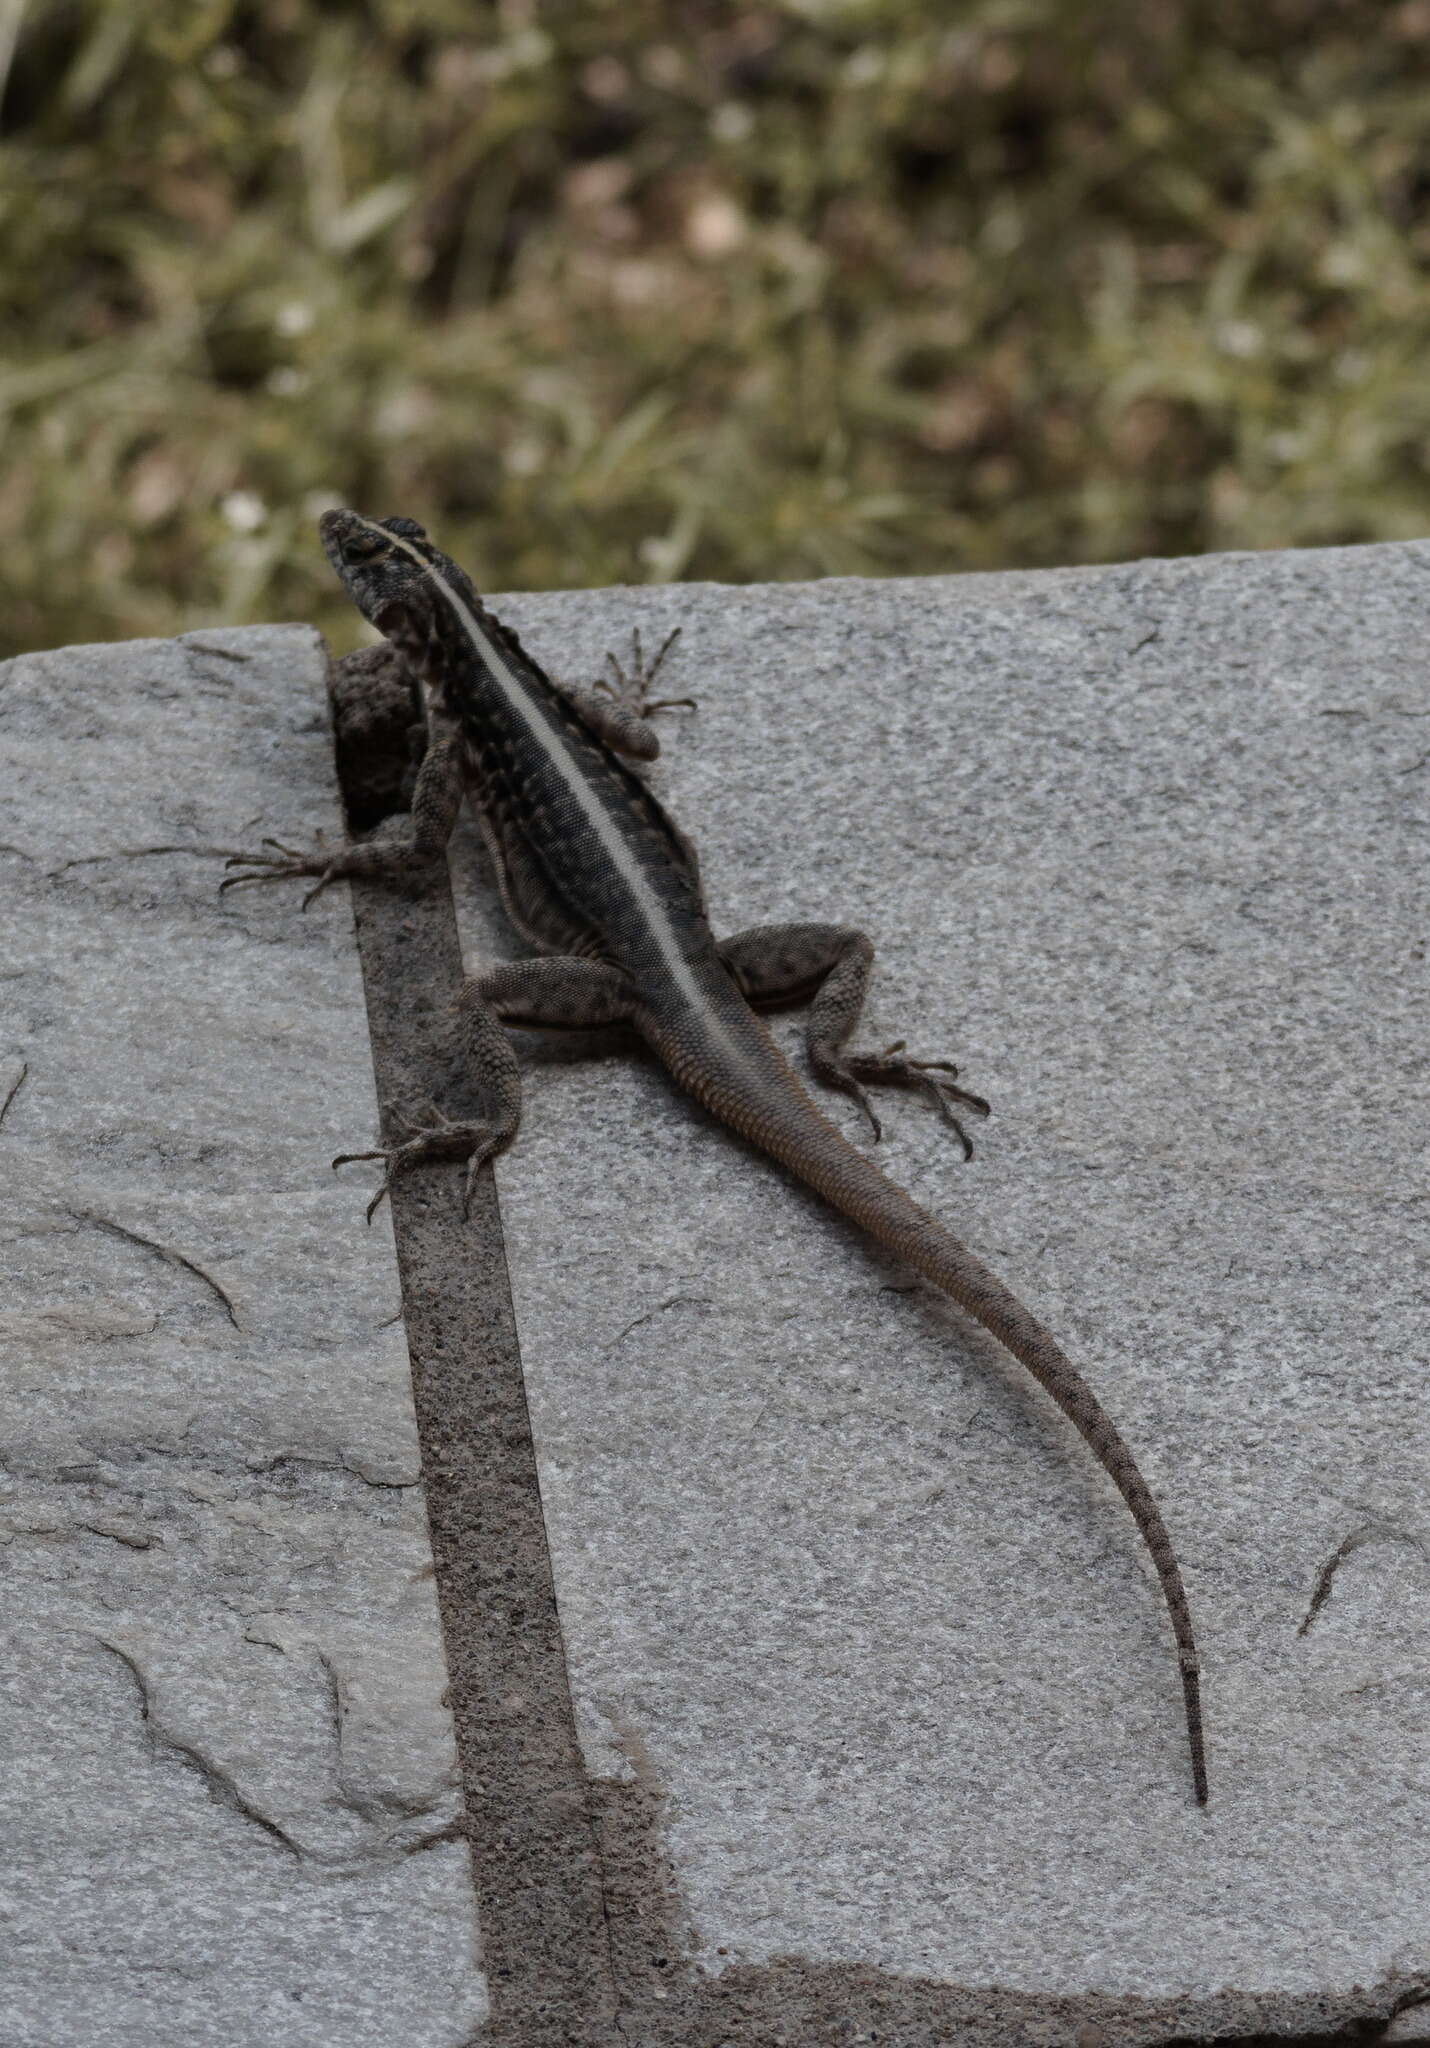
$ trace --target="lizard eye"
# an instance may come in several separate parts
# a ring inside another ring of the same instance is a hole
[[[351,561],[368,562],[389,549],[389,543],[383,535],[367,529],[361,529],[344,537],[342,545],[344,555]]]

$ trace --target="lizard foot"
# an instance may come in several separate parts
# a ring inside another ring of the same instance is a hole
[[[316,885],[303,896],[303,909],[331,882],[352,871],[345,858],[356,849],[347,847],[331,850],[323,845],[323,835],[319,831],[314,848],[306,850],[290,846],[269,836],[260,841],[266,852],[235,851],[225,862],[225,868],[251,870],[227,875],[219,886],[219,893],[243,884],[274,881],[303,876],[317,876]]]
[[[430,1102],[423,1106],[431,1121],[425,1124],[399,1113],[390,1119],[410,1134],[396,1145],[336,1156],[332,1162],[334,1169],[348,1162],[382,1159],[387,1167],[381,1184],[367,1207],[366,1216],[369,1223],[399,1173],[432,1159],[467,1158],[468,1165],[463,1194],[463,1216],[468,1214],[478,1172],[483,1164],[506,1145],[512,1133],[488,1122],[455,1122]]]
[[[869,1120],[876,1142],[883,1132],[863,1084],[917,1088],[927,1096],[960,1139],[966,1160],[973,1156],[973,1144],[953,1104],[979,1116],[988,1116],[991,1107],[986,1099],[955,1085],[958,1068],[954,1063],[940,1060],[922,1060],[905,1056],[905,1041],[899,1040],[880,1053],[851,1054],[837,1063],[838,1083],[856,1098]]]
[[[680,634],[682,628],[676,627],[666,638],[648,665],[644,657],[639,629],[634,629],[632,635],[632,666],[629,675],[614,654],[609,652],[606,657],[611,676],[600,678],[593,687],[612,697],[619,706],[637,719],[645,719],[652,711],[679,706],[695,709],[698,701],[690,697],[651,699],[649,692],[668,653]]]

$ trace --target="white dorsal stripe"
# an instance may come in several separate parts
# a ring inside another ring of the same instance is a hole
[[[377,523],[355,515],[367,529],[410,556],[458,617],[477,655],[554,770],[559,774],[639,908],[647,929],[677,986],[719,1037],[726,1037],[709,1013],[708,998],[694,978],[666,909],[607,811],[496,644],[459,593],[412,544]],[[737,1049],[727,1041],[728,1051],[738,1058]]]

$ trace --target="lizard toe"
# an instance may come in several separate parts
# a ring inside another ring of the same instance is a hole
[[[879,1125],[869,1105],[867,1087],[889,1086],[916,1090],[926,1098],[959,1138],[966,1160],[973,1156],[973,1145],[957,1109],[983,1117],[991,1112],[986,1099],[955,1084],[959,1068],[947,1060],[926,1060],[907,1056],[901,1039],[877,1053],[854,1054],[820,1067],[821,1075],[857,1097],[879,1136]]]

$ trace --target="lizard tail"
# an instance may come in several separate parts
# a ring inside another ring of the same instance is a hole
[[[1127,1504],[1155,1566],[1177,1643],[1194,1789],[1198,1804],[1207,1803],[1208,1791],[1198,1657],[1187,1598],[1171,1540],[1157,1504],[1126,1443],[1093,1392],[1048,1331],[971,1251],[930,1219],[925,1219],[922,1244],[892,1247],[980,1322],[1044,1388],[1091,1448]]]
[[[784,1070],[779,1085],[750,1095],[725,1085],[702,1086],[703,1075],[687,1073],[681,1078],[718,1116],[788,1168],[887,1249],[923,1274],[987,1329],[1042,1386],[1083,1437],[1127,1504],[1154,1564],[1177,1643],[1195,1797],[1203,1805],[1208,1797],[1198,1658],[1190,1612],[1178,1563],[1163,1518],[1130,1450],[1090,1387],[1050,1333],[980,1259],[854,1148],[821,1113],[767,1038],[766,1045]]]

